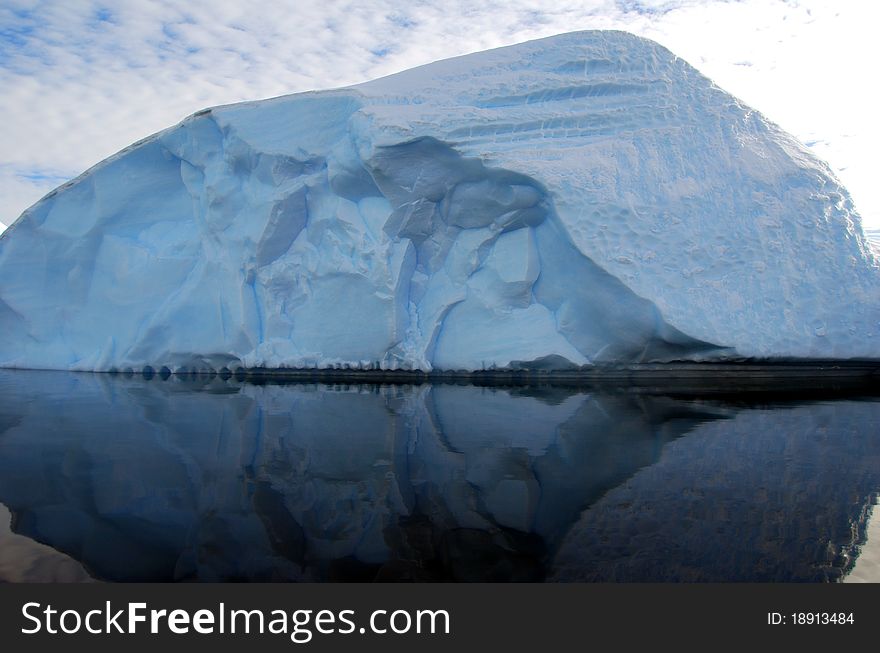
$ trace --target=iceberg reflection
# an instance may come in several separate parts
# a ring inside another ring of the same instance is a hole
[[[204,580],[458,580],[463,581],[638,580],[837,580],[853,566],[880,483],[880,402],[840,401],[755,407],[657,396],[545,387],[480,387],[461,385],[255,385],[219,380],[144,379],[85,374],[0,371],[0,501],[11,510],[13,531],[70,556],[98,579],[147,581]]]

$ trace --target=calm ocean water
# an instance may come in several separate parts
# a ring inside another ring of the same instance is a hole
[[[876,398],[781,400],[752,395],[724,399],[664,396],[663,392],[537,386],[252,384],[218,379],[189,380],[0,370],[0,579],[16,581],[69,580],[157,581],[374,580],[457,581],[880,581],[880,517],[871,518],[880,488],[880,404]]]

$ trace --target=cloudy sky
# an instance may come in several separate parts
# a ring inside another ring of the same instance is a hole
[[[863,0],[570,0],[538,1],[408,0],[323,1],[167,0],[1,0],[0,19],[0,223],[10,224],[22,211],[48,191],[137,139],[166,127],[207,106],[356,83],[438,59],[579,29],[618,28],[651,38],[673,50],[722,86],[798,137],[831,165],[850,191],[868,228],[880,228],[880,192],[874,179],[874,154],[880,147],[874,99],[880,42],[876,35],[880,3]]]

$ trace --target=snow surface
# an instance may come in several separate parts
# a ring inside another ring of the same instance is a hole
[[[870,230],[866,229],[865,233],[869,246],[874,249],[875,254],[880,254],[880,229]]]
[[[624,32],[577,32],[447,60],[353,87],[208,109],[109,158],[32,206],[0,238],[0,366],[97,370],[133,368],[338,367],[427,370],[573,366],[605,361],[631,362],[740,357],[880,357],[880,268],[845,189],[804,147],[662,47]]]

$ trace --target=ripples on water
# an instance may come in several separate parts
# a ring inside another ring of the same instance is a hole
[[[566,581],[795,581],[878,580],[877,542],[866,538],[880,484],[880,403],[876,399],[761,403],[673,398],[659,394],[550,387],[479,387],[467,385],[259,385],[219,380],[144,379],[104,375],[0,371],[0,501],[9,511],[0,510],[0,576],[8,580],[264,581],[269,580]]]

